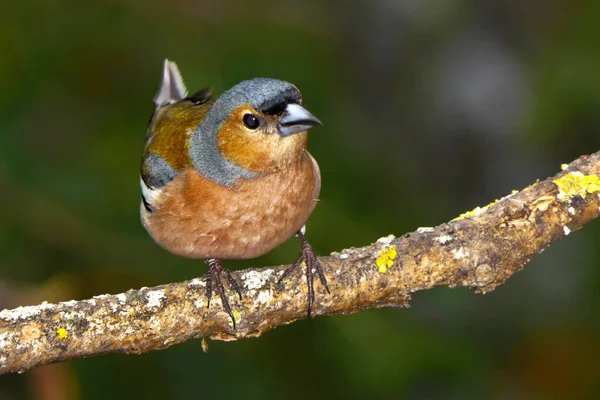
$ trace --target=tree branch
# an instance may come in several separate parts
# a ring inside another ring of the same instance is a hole
[[[600,152],[576,160],[555,176],[506,197],[491,205],[473,210],[454,220],[434,228],[422,228],[398,238],[389,235],[366,247],[348,249],[319,259],[324,266],[331,291],[330,295],[316,282],[317,298],[313,315],[351,314],[367,308],[407,306],[412,293],[442,285],[474,287],[480,293],[490,292],[524,266],[530,259],[552,243],[598,216],[600,203]],[[116,295],[103,295],[87,300],[23,307],[0,312],[0,373],[23,371],[48,363],[108,353],[140,353],[163,348],[194,338],[209,337],[220,340],[232,340],[259,336],[270,329],[307,317],[307,292],[304,274],[296,273],[277,286],[277,280],[287,266],[240,270],[233,274],[242,285],[242,302],[234,294],[229,297],[237,322],[235,331],[217,296],[207,310],[204,278],[130,291]]]

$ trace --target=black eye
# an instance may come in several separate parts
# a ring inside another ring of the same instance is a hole
[[[245,126],[249,129],[255,130],[259,127],[260,123],[259,119],[254,115],[252,114],[245,114],[243,117],[243,121]]]

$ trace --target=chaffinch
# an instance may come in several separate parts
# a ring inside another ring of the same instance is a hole
[[[214,100],[207,88],[189,96],[176,64],[165,59],[162,83],[154,102],[155,108],[148,127],[141,169],[142,202],[140,207],[142,224],[154,240],[165,249],[177,255],[197,259],[204,259],[208,267],[206,291],[209,306],[213,289],[218,294],[235,327],[235,320],[222,282],[224,278],[242,299],[237,281],[221,263],[220,259],[251,259],[267,253],[296,234],[303,241],[299,259],[281,275],[280,281],[305,261],[308,286],[308,312],[310,316],[315,297],[313,284],[314,272],[329,292],[322,268],[305,236],[305,225],[317,203],[321,182],[318,164],[307,150],[307,130],[322,123],[304,108],[300,92],[294,85],[277,79],[258,78],[240,82]]]

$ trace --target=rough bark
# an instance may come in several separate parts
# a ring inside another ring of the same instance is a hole
[[[365,247],[347,249],[321,258],[331,291],[329,296],[316,279],[317,300],[312,315],[352,314],[367,308],[407,306],[412,293],[442,285],[471,287],[482,293],[491,292],[548,246],[598,216],[600,201],[600,153],[577,159],[555,176],[507,196],[488,206],[476,209],[454,220],[433,228],[422,228],[396,239],[391,235]],[[228,292],[237,322],[235,330],[216,295],[207,309],[204,278],[130,291],[116,295],[101,295],[87,300],[23,307],[0,312],[0,373],[21,372],[42,364],[108,353],[140,353],[163,348],[194,338],[208,337],[220,340],[233,340],[259,336],[270,329],[307,317],[307,287],[304,274],[297,271],[277,286],[277,281],[286,266],[239,270],[233,274],[241,285],[243,300]]]

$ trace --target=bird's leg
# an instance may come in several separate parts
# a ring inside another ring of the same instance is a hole
[[[206,277],[206,284],[207,308],[210,307],[210,303],[212,296],[213,286],[221,300],[223,307],[232,319],[234,330],[236,326],[235,319],[232,310],[225,294],[225,290],[221,278],[225,277],[228,281],[230,285],[237,293],[241,300],[242,296],[237,282],[228,269],[226,269],[218,259],[206,259],[205,261],[208,267],[208,271]]]
[[[321,283],[325,288],[328,294],[330,294],[326,278],[324,274],[322,266],[318,260],[312,247],[308,242],[305,237],[303,229],[301,229],[297,234],[302,241],[302,245],[299,259],[291,266],[284,271],[278,282],[279,283],[292,272],[300,266],[303,261],[306,265],[306,274],[308,289],[308,315],[311,319],[312,308],[315,298],[314,284],[313,283],[315,270]]]

